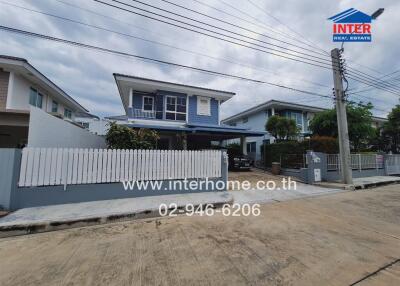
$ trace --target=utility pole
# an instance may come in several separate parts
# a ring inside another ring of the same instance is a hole
[[[340,159],[342,179],[343,183],[348,184],[353,184],[351,164],[350,144],[349,139],[346,107],[344,90],[343,89],[342,75],[343,71],[342,64],[340,56],[340,51],[337,47],[331,51],[334,83],[334,88],[336,103],[337,118],[339,143]]]

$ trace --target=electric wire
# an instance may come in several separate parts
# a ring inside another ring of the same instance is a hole
[[[25,7],[2,1],[0,3],[1,3],[32,12],[56,18],[57,19],[70,22],[88,27],[97,29],[117,34],[119,35],[136,39],[154,44],[170,48],[197,55],[215,60],[229,63],[255,70],[280,76],[278,73],[258,67],[251,65],[241,63],[227,59],[216,57],[210,55],[178,47],[168,44],[140,37],[134,35],[121,32],[113,30],[103,27],[79,21],[53,14],[32,9]],[[307,82],[314,85],[322,87],[329,87],[329,86],[314,82],[303,79],[294,79],[303,82]],[[70,3],[65,3],[62,1],[55,0],[67,5]],[[81,7],[73,5],[77,8]],[[118,19],[110,18],[116,20]],[[100,14],[98,15],[105,16]]]
[[[192,24],[167,16],[144,9],[138,7],[133,5],[129,4],[116,0],[110,0],[113,2],[153,15],[160,17],[183,24],[189,26],[193,28],[200,29],[201,31],[196,30],[183,26],[140,13],[118,6],[99,0],[93,0],[93,1],[115,8],[128,12],[157,21],[177,27],[211,37],[220,40],[224,41],[244,47],[255,50],[293,60],[293,58],[289,58],[288,56],[297,58],[302,60],[303,63],[308,63],[304,61],[308,61],[322,65],[327,65],[330,63],[329,59],[325,59],[294,50],[283,47],[282,49],[288,50],[306,56],[301,56],[277,49],[267,47],[263,45],[260,45],[250,41],[245,40],[222,33]],[[213,33],[219,36],[212,35],[207,33],[211,33]],[[246,44],[239,43],[234,41],[246,43]],[[233,39],[232,40],[224,39],[226,38]],[[221,36],[225,38],[218,37]],[[202,31],[206,31],[206,33]]]
[[[113,54],[125,57],[134,58],[136,59],[153,63],[166,65],[195,71],[213,75],[216,76],[220,76],[250,82],[261,84],[264,84],[289,90],[306,94],[312,95],[316,95],[322,97],[331,98],[331,96],[317,93],[315,92],[303,90],[275,83],[231,74],[190,66],[167,61],[149,57],[142,56],[126,52],[101,47],[82,43],[80,42],[67,40],[62,38],[54,37],[38,33],[31,32],[10,27],[0,25],[0,30],[16,34],[20,34],[25,36],[37,38],[45,40],[52,41],[73,46],[110,54]]]

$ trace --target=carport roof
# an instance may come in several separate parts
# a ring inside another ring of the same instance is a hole
[[[264,136],[268,132],[258,131],[254,131],[246,129],[229,126],[223,125],[208,125],[202,124],[200,125],[188,124],[180,126],[169,126],[151,125],[136,123],[128,123],[123,125],[134,128],[144,128],[157,130],[170,131],[174,131],[190,133],[204,133],[220,135],[230,135],[247,136],[256,137],[260,136]]]

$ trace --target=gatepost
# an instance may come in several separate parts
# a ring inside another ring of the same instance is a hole
[[[307,151],[308,169],[308,178],[307,183],[312,184],[318,182],[320,182],[324,180],[326,176],[326,155],[323,153],[311,151],[309,151],[311,150]]]

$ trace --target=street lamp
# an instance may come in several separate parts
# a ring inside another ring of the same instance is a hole
[[[380,8],[374,12],[371,16],[371,19],[375,20],[384,12],[384,8]],[[341,49],[339,50],[344,51],[344,40],[341,45]],[[354,33],[356,31],[353,31],[350,35]]]
[[[374,12],[371,16],[372,19],[375,20],[384,12],[384,8],[379,8],[378,10]]]

